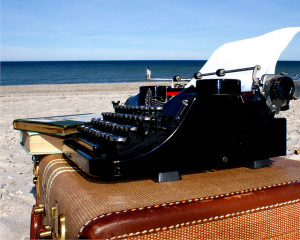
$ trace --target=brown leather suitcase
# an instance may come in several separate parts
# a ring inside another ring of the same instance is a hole
[[[38,159],[35,169],[37,202],[32,211],[31,232],[31,239],[42,238],[72,239],[77,238],[100,239],[244,239],[300,239],[300,162],[282,158],[275,158],[271,167],[257,169],[239,168],[210,171],[195,174],[183,175],[180,181],[157,183],[149,179],[119,182],[106,182],[91,178],[86,175],[62,155],[49,155]]]

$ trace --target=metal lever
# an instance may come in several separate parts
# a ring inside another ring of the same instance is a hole
[[[200,72],[195,73],[194,76],[195,79],[200,79],[205,76],[209,76],[216,75],[220,77],[223,76],[225,76],[225,74],[230,73],[246,71],[253,70],[253,74],[252,77],[254,82],[256,83],[259,80],[256,77],[257,71],[261,69],[260,65],[255,65],[257,66],[251,67],[236,69],[229,70],[219,69],[215,72],[207,73],[203,73],[203,74]]]

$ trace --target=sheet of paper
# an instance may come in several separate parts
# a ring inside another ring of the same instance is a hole
[[[200,70],[201,73],[207,73],[214,72],[218,69],[223,69],[227,70],[258,66],[259,64],[261,67],[257,74],[258,79],[265,74],[274,74],[275,70],[276,64],[281,54],[296,34],[300,31],[300,27],[291,27],[277,30],[268,33],[257,37],[233,42],[225,44],[218,48],[212,55],[206,63]],[[241,81],[242,92],[251,91],[252,83],[252,71],[247,71],[245,72],[239,72],[226,74],[225,78],[235,79],[240,79]],[[196,80],[194,79],[188,83],[186,87],[189,87],[196,84]],[[224,77],[211,76],[203,77],[203,79],[214,78],[224,78]]]

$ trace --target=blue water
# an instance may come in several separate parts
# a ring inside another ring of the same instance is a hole
[[[152,71],[152,78],[171,78],[176,75],[185,76],[191,76],[196,72],[204,65],[206,61],[200,60],[187,60],[159,61],[139,61],[45,61],[11,62],[1,62],[1,78],[0,85],[17,85],[40,84],[61,84],[84,83],[102,83],[125,82],[140,82],[145,81],[146,76],[145,72],[146,66],[150,66]],[[276,69],[277,73],[283,72],[292,73],[300,73],[300,61],[278,61]]]

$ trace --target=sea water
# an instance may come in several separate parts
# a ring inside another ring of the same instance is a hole
[[[135,61],[38,61],[16,62],[1,62],[1,74],[0,85],[17,85],[40,84],[62,84],[85,83],[106,83],[129,82],[141,82],[146,81],[146,67],[149,66],[152,72],[151,78],[172,78],[176,75],[180,75],[182,77],[193,76],[194,73],[199,71],[206,61],[202,60],[152,60],[150,61],[139,60]],[[276,73],[284,72],[292,74],[296,73],[300,73],[300,61],[278,61],[276,68]]]

